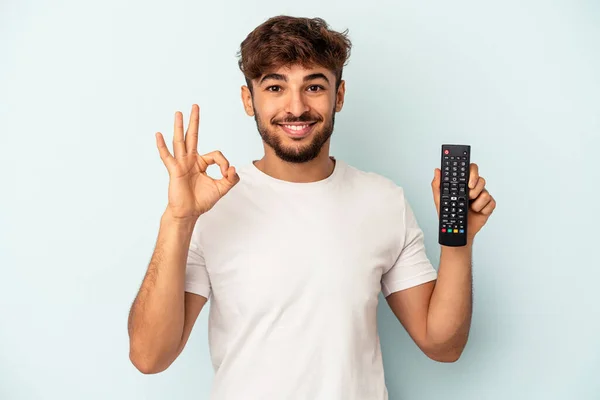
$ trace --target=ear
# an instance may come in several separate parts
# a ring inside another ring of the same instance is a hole
[[[337,91],[336,98],[335,112],[339,112],[342,110],[344,102],[345,92],[345,82],[346,81],[342,80]]]
[[[241,96],[243,104],[245,111],[248,116],[254,116],[254,109],[253,104],[252,95],[249,88],[245,85],[241,87]]]

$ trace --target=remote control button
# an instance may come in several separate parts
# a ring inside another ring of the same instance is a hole
[[[444,228],[443,227],[441,231],[444,233],[446,232],[446,229]]]

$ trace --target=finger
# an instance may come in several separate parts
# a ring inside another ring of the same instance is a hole
[[[230,166],[228,161],[220,151],[214,151],[201,156],[200,155],[200,159],[202,163],[201,168],[202,172],[206,171],[206,168],[210,165],[216,164],[219,166],[221,173],[223,177],[227,176],[227,172]]]
[[[197,104],[193,104],[188,127],[186,134],[185,142],[186,148],[189,153],[197,153],[198,136],[199,124],[199,108]]]
[[[470,199],[474,199],[478,197],[482,192],[485,188],[485,184],[486,182],[484,178],[483,177],[479,177],[477,181],[477,183],[475,187],[469,191],[469,197]]]
[[[474,189],[476,185],[479,177],[478,165],[474,163],[471,163],[469,173],[469,183],[468,185],[470,189]]]
[[[181,112],[177,111],[175,114],[174,131],[173,142],[174,154],[174,158],[179,159],[186,156],[186,149],[184,140],[183,125],[183,116]]]
[[[491,199],[487,204],[480,212],[482,214],[487,215],[491,215],[494,210],[496,207],[496,201],[495,201],[492,196]]]
[[[492,201],[492,197],[491,196],[487,190],[484,190],[475,200],[471,202],[470,207],[474,212],[480,212]]]
[[[160,132],[155,133],[156,143],[159,151],[160,157],[163,162],[168,170],[176,165],[176,161],[170,153],[165,143],[164,138]]]
[[[232,165],[228,170],[225,176],[216,182],[219,187],[219,190],[222,195],[224,195],[234,186],[241,180],[235,169]]]

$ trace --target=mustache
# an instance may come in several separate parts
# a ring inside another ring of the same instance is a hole
[[[311,113],[305,113],[297,117],[293,115],[289,115],[282,119],[276,120],[275,120],[271,123],[275,124],[291,123],[302,122],[320,122],[321,118],[318,117],[310,114]]]

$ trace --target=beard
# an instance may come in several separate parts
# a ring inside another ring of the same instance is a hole
[[[312,160],[320,154],[322,148],[332,135],[335,121],[335,107],[330,120],[326,123],[318,130],[313,131],[310,135],[310,143],[301,143],[307,138],[293,139],[296,143],[291,145],[284,145],[282,137],[286,133],[275,131],[283,129],[276,124],[281,123],[286,123],[315,121],[318,125],[323,119],[307,112],[303,114],[299,117],[289,116],[281,120],[271,122],[267,124],[260,118],[259,114],[255,110],[255,119],[259,133],[266,144],[273,149],[278,158],[284,161],[292,163],[304,163]]]

